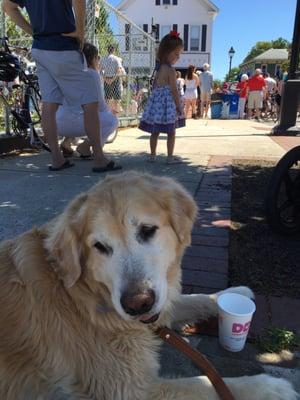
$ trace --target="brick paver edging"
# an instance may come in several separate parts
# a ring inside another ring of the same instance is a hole
[[[228,287],[228,258],[229,232],[231,213],[231,166],[232,158],[223,156],[213,156],[210,160],[202,179],[197,189],[194,197],[199,208],[199,215],[195,223],[192,234],[192,246],[188,248],[184,257],[182,265],[183,271],[183,293],[211,293],[224,288]]]

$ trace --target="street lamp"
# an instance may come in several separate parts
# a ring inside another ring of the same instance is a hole
[[[229,70],[228,79],[230,80],[231,69],[232,63],[232,59],[235,53],[235,51],[233,47],[231,45],[231,48],[230,48],[228,53],[230,61],[229,64]]]

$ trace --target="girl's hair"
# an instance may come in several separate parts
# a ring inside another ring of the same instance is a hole
[[[177,78],[181,78],[182,75],[180,71],[176,71],[176,76]]]
[[[94,60],[98,58],[98,54],[99,54],[97,47],[92,44],[88,42],[85,42],[83,48],[83,52],[86,58],[88,66],[90,67],[93,63]]]
[[[171,33],[164,36],[159,45],[158,51],[157,54],[157,58],[158,60],[161,64],[167,62],[168,55],[177,48],[179,47],[183,47],[183,42],[181,38],[179,36],[174,33]]]
[[[195,70],[195,66],[193,65],[189,65],[187,72],[187,78],[188,80],[192,80],[193,79],[193,75]]]

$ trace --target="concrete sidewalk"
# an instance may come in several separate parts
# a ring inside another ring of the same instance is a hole
[[[149,136],[135,128],[120,130],[118,137],[114,143],[106,146],[106,151],[123,166],[124,171],[134,169],[157,175],[165,175],[173,177],[183,184],[194,197],[200,209],[199,217],[193,230],[192,245],[187,251],[183,261],[183,289],[185,293],[209,293],[228,287],[228,254],[231,200],[231,161],[235,158],[250,158],[279,159],[289,147],[300,143],[300,138],[273,138],[266,135],[270,132],[270,127],[253,121],[207,120],[188,120],[187,127],[178,131],[176,142],[176,153],[184,158],[185,164],[168,166],[165,161],[166,145],[165,134],[160,138],[158,150],[160,154],[155,164],[146,163],[146,156],[149,145]],[[103,174],[91,173],[92,162],[76,159],[74,168],[50,174],[47,166],[50,162],[50,155],[43,152],[38,154],[22,154],[18,156],[0,158],[0,240],[14,237],[35,225],[41,225],[59,213],[75,195],[89,188],[100,179],[104,178]],[[243,352],[236,354],[227,352],[219,347],[216,337],[201,336],[190,337],[193,344],[211,359],[223,375],[232,376],[257,373],[266,370],[276,375],[284,376],[293,381],[300,391],[299,354],[291,354],[278,360],[263,358],[250,343]],[[190,376],[198,374],[194,366],[182,356],[164,346],[162,361],[162,374]],[[279,299],[275,298],[272,305],[273,321],[280,315],[286,315],[286,307],[296,314],[291,318],[297,329],[300,300]],[[258,311],[254,327],[258,332],[270,319],[270,310],[263,297],[258,296]]]

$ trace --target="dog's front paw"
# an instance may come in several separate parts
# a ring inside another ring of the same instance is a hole
[[[245,286],[240,286],[236,287],[231,287],[225,290],[218,292],[217,295],[218,296],[225,293],[234,293],[246,296],[247,297],[253,299],[255,298],[255,296],[252,290],[249,288]]]
[[[228,384],[234,395],[236,399],[243,400],[298,400],[298,395],[294,390],[292,385],[286,380],[282,378],[276,378],[272,376],[265,374],[259,374],[261,375],[250,376],[246,376],[238,378],[224,378],[225,382]]]
[[[261,400],[297,400],[298,396],[290,382],[282,378],[276,378],[268,375],[264,375],[262,393]]]

